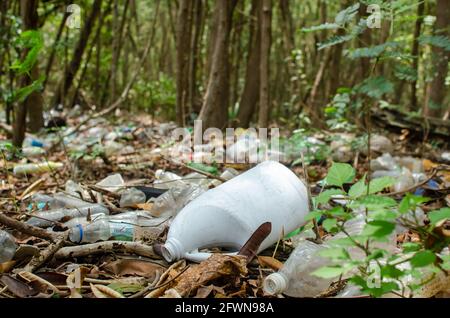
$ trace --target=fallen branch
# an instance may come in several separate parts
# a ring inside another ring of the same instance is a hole
[[[30,235],[36,237],[54,242],[58,241],[61,237],[60,235],[52,234],[45,230],[22,222],[14,219],[7,216],[3,213],[0,213],[0,223],[7,227],[12,228],[21,232],[22,233]]]
[[[65,235],[60,236],[58,240],[51,244],[37,256],[34,256],[30,261],[24,268],[23,270],[28,272],[32,272],[39,268],[40,267],[50,259],[51,259],[56,252],[61,249],[61,248],[64,244],[68,236],[68,232],[66,232]]]
[[[111,252],[125,252],[155,259],[161,259],[154,251],[152,246],[148,246],[141,243],[135,242],[111,241],[105,241],[107,242],[102,242],[90,244],[71,247],[65,247],[59,250],[55,255],[56,258],[60,259],[80,257],[91,255],[100,254]]]

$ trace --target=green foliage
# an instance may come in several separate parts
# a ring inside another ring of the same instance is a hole
[[[13,63],[11,67],[18,75],[22,75],[30,72],[33,67],[36,63],[40,52],[42,49],[44,44],[42,36],[40,32],[33,30],[22,32],[18,40],[19,47],[23,49],[29,49],[29,50],[23,61],[17,60]]]
[[[405,65],[401,64],[397,64],[396,66],[395,64],[394,74],[398,79],[403,80],[408,82],[412,82],[418,80],[418,75],[416,70],[415,69]]]
[[[419,42],[424,45],[426,44],[442,48],[446,50],[446,51],[450,51],[450,38],[446,36],[442,35],[438,35],[432,36],[424,35],[419,38]]]
[[[428,215],[429,218],[433,226],[434,225],[435,225],[442,220],[446,219],[450,219],[450,208],[442,208],[442,209],[430,212]]]
[[[355,177],[355,172],[354,168],[350,165],[345,163],[333,163],[332,167],[331,167],[325,180],[328,185],[337,186],[342,188],[343,184],[352,182]]]
[[[365,80],[355,88],[357,92],[368,96],[375,99],[380,99],[386,94],[394,92],[394,85],[388,80],[382,76],[376,77],[370,77]]]
[[[397,42],[387,42],[382,44],[370,47],[358,48],[347,52],[347,54],[350,59],[367,58],[376,58],[381,56],[386,50],[390,48],[393,49],[397,48],[400,44]]]
[[[15,91],[14,90],[11,98],[10,101],[13,102],[17,101],[22,102],[32,93],[36,91],[41,90],[43,86],[43,82],[45,81],[45,77],[46,76],[42,75],[38,79],[34,81],[29,85],[21,88]]]
[[[334,30],[340,28],[340,25],[339,25],[335,23],[326,23],[308,28],[302,28],[301,31],[305,33],[320,31],[327,30]]]

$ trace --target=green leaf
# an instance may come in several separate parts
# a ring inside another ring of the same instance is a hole
[[[328,202],[332,196],[337,195],[342,195],[346,193],[341,190],[342,189],[328,189],[330,190],[326,190],[321,193],[315,198],[315,202],[317,205],[322,204],[324,204]]]
[[[320,268],[313,272],[311,274],[315,276],[327,279],[334,278],[339,276],[347,271],[342,267],[337,265],[335,266],[327,266]]]
[[[381,99],[385,94],[394,93],[394,84],[381,75],[377,77],[372,77],[368,78],[361,83],[357,85],[355,89],[360,93],[368,96],[375,99]]]
[[[409,197],[407,196],[405,196],[400,203],[398,209],[401,214],[405,214],[405,213],[409,212],[411,207]]]
[[[218,175],[218,170],[216,167],[210,166],[200,163],[190,162],[192,163],[188,163],[187,167],[188,166],[197,170],[199,170],[210,174],[217,175]]]
[[[336,228],[337,222],[337,220],[333,218],[331,219],[327,219],[323,221],[322,225],[324,229],[328,232],[331,232],[332,229]]]
[[[305,220],[306,221],[312,220],[313,219],[320,218],[324,215],[324,211],[318,210],[314,211],[313,211],[306,215]]]
[[[364,175],[364,177],[356,183],[350,188],[349,193],[348,193],[351,198],[357,198],[362,196],[367,193],[367,188],[365,183],[366,177],[366,175]]]
[[[369,194],[374,194],[379,192],[395,184],[396,180],[392,177],[382,177],[370,181],[369,186]]]
[[[14,92],[13,96],[12,97],[12,102],[19,101],[19,102],[23,102],[28,96],[34,92],[42,89],[42,86],[45,79],[45,75],[41,75],[39,79],[35,81],[31,84],[27,86],[21,88]]]
[[[338,25],[343,25],[350,21],[354,19],[354,18],[358,13],[359,8],[360,6],[359,2],[346,8],[338,13],[335,18],[335,23]]]
[[[21,75],[30,72],[33,67],[37,61],[39,52],[40,52],[44,45],[44,41],[40,32],[35,30],[29,30],[21,33],[19,40],[19,45],[24,48],[28,48],[29,49],[27,54],[23,61],[16,60],[11,67],[18,75]]]
[[[328,30],[334,30],[340,28],[340,27],[338,24],[334,23],[330,23],[326,22],[326,23],[316,26],[313,26],[309,28],[302,28],[301,31],[305,33],[313,32],[317,31]]]
[[[379,220],[375,220],[377,221],[371,221],[367,223],[361,234],[361,235],[366,236],[370,238],[383,238],[387,236],[393,232],[395,228],[395,224],[390,222]]]
[[[321,256],[335,260],[350,260],[351,258],[349,254],[346,249],[342,248],[327,248],[319,252],[320,257]]]
[[[400,45],[396,42],[388,42],[383,44],[370,47],[358,48],[348,52],[349,59],[366,58],[374,58],[379,57],[383,53],[389,48],[395,48],[399,46]]]
[[[352,204],[351,206],[358,206],[362,205],[370,210],[374,210],[386,208],[395,207],[397,206],[397,202],[393,199],[389,197],[386,197],[374,195],[370,195],[365,197],[364,197],[353,203]]]
[[[450,51],[450,38],[446,36],[442,35],[437,35],[439,36],[421,36],[418,41],[422,44],[427,44],[445,49],[445,50]]]
[[[408,242],[402,245],[403,252],[406,253],[413,252],[417,251],[421,249],[421,244]]]
[[[352,182],[355,176],[355,172],[354,168],[350,165],[345,163],[333,163],[332,167],[331,167],[325,180],[326,180],[327,184],[335,186],[342,187],[343,184]]]
[[[410,261],[411,265],[414,267],[424,267],[431,264],[435,262],[436,258],[436,255],[432,252],[428,250],[424,250],[426,251],[421,251],[415,254],[411,260]]]
[[[444,219],[450,219],[450,208],[442,208],[442,209],[434,211],[428,213],[428,217],[433,225],[435,225],[440,221]]]

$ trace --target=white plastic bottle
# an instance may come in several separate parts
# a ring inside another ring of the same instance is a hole
[[[313,297],[324,291],[330,286],[332,279],[325,279],[314,276],[310,274],[319,268],[329,264],[329,260],[316,254],[327,247],[323,245],[319,245],[307,240],[306,240],[294,250],[281,269],[276,273],[271,274],[265,279],[263,288],[266,293],[270,295],[285,294],[292,297]]]
[[[8,233],[4,231],[0,230],[0,264],[10,261],[13,258],[17,248],[17,246],[12,236]]]
[[[212,247],[224,247],[229,248],[233,251],[238,251],[260,225],[266,222],[271,222],[272,230],[269,236],[264,240],[259,249],[261,251],[276,243],[283,233],[288,233],[302,225],[309,209],[307,189],[303,183],[291,170],[279,163],[272,161],[267,161],[246,172],[203,194],[186,206],[177,216],[172,223],[168,234],[168,238],[162,249],[163,257],[170,262],[183,258],[195,261],[201,261],[209,257],[211,253],[197,253],[197,249]]]

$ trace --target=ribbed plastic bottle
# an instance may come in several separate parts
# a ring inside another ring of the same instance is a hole
[[[162,248],[162,253],[165,259],[170,262],[183,258],[195,261],[201,261],[206,259],[211,255],[207,253],[198,253],[197,249],[212,247],[225,247],[234,252],[240,249],[260,225],[266,222],[272,222],[272,231],[260,246],[259,251],[266,249],[278,241],[282,233],[288,233],[302,225],[309,209],[307,189],[301,180],[289,169],[280,163],[272,161],[266,161],[248,171],[201,195],[182,209],[171,224],[166,243]]]
[[[294,250],[281,269],[276,273],[271,274],[265,279],[263,288],[266,293],[270,295],[285,294],[292,297],[313,297],[327,289],[332,281],[332,279],[323,279],[310,274],[319,268],[329,264],[329,260],[316,254],[327,247],[323,245],[316,244],[306,240]]]

